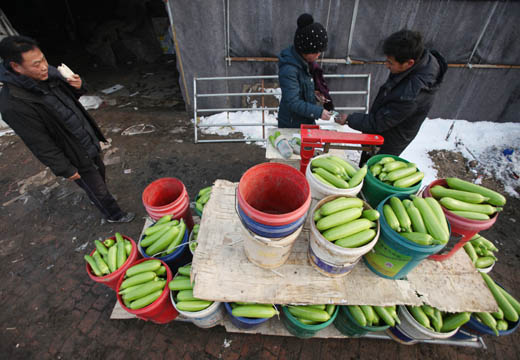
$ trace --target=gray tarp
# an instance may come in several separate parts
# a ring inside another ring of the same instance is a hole
[[[297,17],[304,12],[309,12],[329,30],[329,46],[323,57],[330,59],[345,59],[348,55],[352,60],[379,61],[385,59],[379,47],[383,38],[404,27],[422,32],[427,46],[439,50],[451,64],[487,64],[520,65],[520,2],[514,1],[360,0],[349,53],[349,38],[356,0],[254,0],[188,1],[170,0],[169,4],[176,33],[187,89],[187,95],[181,78],[179,79],[188,110],[193,106],[193,77],[268,75],[277,75],[277,63],[251,61],[226,63],[225,57],[276,57],[281,50],[292,43]],[[520,122],[520,69],[474,68],[450,67],[429,116],[477,121]],[[351,74],[371,73],[372,79],[371,93],[372,100],[389,73],[385,67],[377,64],[356,65],[336,64],[321,64],[326,73]],[[245,82],[234,81],[199,84],[200,92],[208,93],[239,92],[244,89]],[[205,107],[239,106],[238,99],[221,99],[198,99],[198,105]],[[362,106],[362,97],[339,97],[335,101],[337,106]],[[345,80],[330,80],[332,90],[360,89],[361,83],[345,84]]]

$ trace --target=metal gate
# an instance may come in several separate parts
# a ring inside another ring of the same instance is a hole
[[[277,111],[279,107],[267,107],[263,106],[255,108],[244,107],[226,108],[198,108],[198,98],[217,97],[256,96],[261,96],[262,100],[266,96],[281,96],[281,92],[265,92],[264,80],[274,80],[278,79],[278,75],[265,75],[261,76],[237,76],[215,77],[195,77],[193,85],[194,91],[194,143],[215,142],[237,142],[260,141],[265,141],[265,126],[277,126],[277,123],[266,123],[264,120],[265,111]],[[200,140],[198,136],[198,130],[218,126],[226,127],[231,126],[262,126],[262,138],[241,138]],[[213,93],[198,93],[197,86],[198,82],[209,81],[233,81],[236,80],[261,80],[261,92]],[[235,111],[262,111],[262,122],[240,123],[227,122],[207,125],[199,124],[199,114],[230,112]],[[342,79],[355,78],[365,79],[366,89],[356,90],[340,90],[330,91],[330,95],[364,95],[364,106],[359,107],[335,106],[335,110],[363,111],[368,114],[369,107],[371,74],[326,74],[323,78],[338,78]]]

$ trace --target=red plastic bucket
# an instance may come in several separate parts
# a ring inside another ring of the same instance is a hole
[[[137,250],[137,246],[134,240],[124,235],[123,234],[123,238],[130,241],[132,245],[132,249],[130,254],[127,258],[126,262],[120,268],[114,272],[105,276],[99,277],[92,273],[90,266],[86,263],[86,269],[88,274],[90,278],[96,282],[102,283],[110,288],[115,291],[119,280],[129,267],[135,263],[137,259],[142,258]],[[94,249],[90,255],[92,256],[96,249]],[[111,239],[115,240],[115,237],[111,237]]]
[[[183,218],[188,228],[191,230],[194,224],[192,215],[190,211],[189,204],[190,203],[188,194],[184,185],[178,178],[160,178],[149,184],[144,190],[142,196],[142,202],[148,214],[153,220],[157,220],[166,215],[172,215],[173,218],[179,220]]]
[[[178,313],[171,303],[169,295],[170,291],[168,285],[172,278],[172,273],[168,265],[161,260],[162,265],[166,268],[167,280],[166,286],[158,299],[151,304],[141,309],[135,310],[130,309],[124,305],[121,295],[119,295],[119,288],[125,277],[121,276],[117,284],[117,291],[116,289],[117,300],[124,310],[132,314],[136,315],[137,318],[147,321],[151,321],[160,324],[165,324],[174,320],[178,315]],[[136,265],[142,262],[152,260],[147,258],[148,259],[141,259],[133,264]]]
[[[286,225],[294,222],[305,216],[309,208],[311,201],[311,194],[310,187],[304,175],[296,169],[288,165],[277,163],[262,163],[251,168],[246,171],[241,178],[238,186],[237,197],[241,210],[251,219],[261,224],[272,226],[277,226]]]
[[[489,220],[477,220],[467,219],[457,215],[442,206],[442,208],[451,227],[452,233],[463,236],[453,247],[449,252],[442,254],[431,255],[429,258],[435,260],[445,260],[449,258],[465,244],[472,237],[479,232],[490,228],[495,223],[499,213],[495,213]],[[448,185],[445,179],[439,179],[434,181],[426,187],[422,194],[422,197],[431,197],[430,188],[437,185],[448,187]]]

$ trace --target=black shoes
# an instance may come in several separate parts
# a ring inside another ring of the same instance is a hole
[[[128,223],[134,220],[135,216],[135,213],[131,212],[126,212],[128,213],[124,213],[119,219],[112,220],[114,219],[107,219],[107,222],[112,223]]]

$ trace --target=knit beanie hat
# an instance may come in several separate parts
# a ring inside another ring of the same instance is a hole
[[[294,37],[294,47],[299,53],[306,54],[323,52],[326,49],[328,40],[326,29],[319,23],[314,22],[312,15],[305,13],[298,17],[297,23],[298,27]]]

